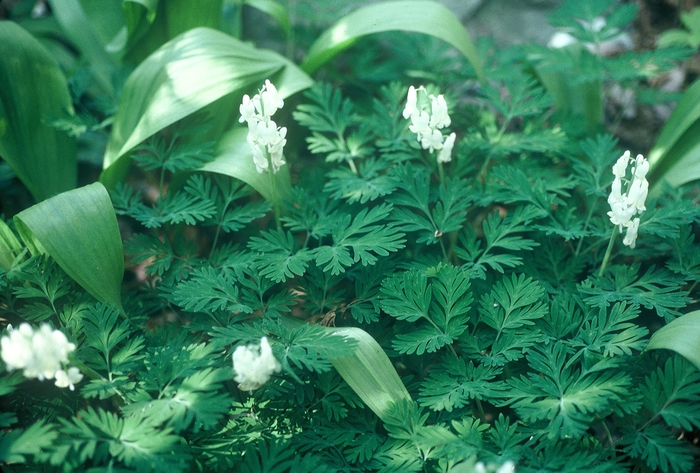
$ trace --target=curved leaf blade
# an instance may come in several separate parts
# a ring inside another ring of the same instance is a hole
[[[369,34],[390,31],[407,31],[427,34],[443,40],[453,46],[465,56],[475,69],[480,80],[484,80],[484,75],[477,51],[467,30],[449,9],[437,2],[425,0],[406,1],[400,0],[380,3],[363,7],[344,17],[322,34],[311,47],[307,57],[300,67],[310,74],[323,64],[351,45],[358,39]]]
[[[225,134],[217,146],[217,157],[212,161],[204,165],[200,170],[226,175],[236,178],[246,183],[255,189],[269,201],[282,200],[291,194],[291,180],[288,165],[282,166],[279,171],[272,176],[272,181],[269,173],[259,173],[254,163],[252,152],[246,138],[248,132],[247,128],[238,127]]]
[[[680,317],[661,328],[653,334],[645,350],[658,349],[668,349],[678,353],[687,359],[700,370],[700,311],[694,311]]]
[[[649,180],[654,191],[660,189],[660,184],[666,179],[672,186],[678,186],[697,178],[700,173],[700,159],[697,148],[700,143],[697,133],[700,127],[700,81],[697,81],[686,90],[666,123],[648,157],[650,169],[647,179]]]
[[[244,3],[272,17],[282,28],[286,36],[289,37],[291,30],[291,24],[285,7],[281,4],[273,0],[245,0]]]
[[[21,212],[14,217],[15,224],[22,238],[30,248],[38,249],[32,242],[38,241],[44,249],[70,277],[98,300],[114,305],[122,311],[120,292],[124,269],[124,260],[122,244],[115,213],[108,192],[102,184],[95,183],[87,186],[62,193],[33,206]]]
[[[76,187],[77,180],[77,164],[75,140],[64,133],[44,124],[45,119],[72,112],[72,105],[66,81],[56,61],[37,40],[16,24],[6,21],[0,23],[0,109],[0,155],[10,166],[37,201]]]
[[[126,81],[105,154],[103,166],[104,170],[100,179],[108,187],[114,185],[125,173],[128,168],[128,154],[135,146],[164,128],[230,94],[243,91],[277,74],[275,84],[281,95],[285,97],[310,86],[313,81],[289,60],[271,51],[257,49],[221,32],[206,28],[196,28],[182,34],[165,44],[138,66]],[[225,117],[217,117],[217,120],[228,120],[239,113],[236,108]]]
[[[92,19],[79,0],[50,0],[51,8],[66,35],[80,50],[84,57],[88,59],[94,73],[94,77],[100,86],[110,97],[114,97],[114,89],[111,79],[112,74],[116,66],[116,60],[104,49],[107,44],[105,30],[111,31],[111,37],[116,34],[122,22],[117,20],[114,15],[121,13],[117,10],[107,17],[95,15],[101,10],[113,10],[114,2],[100,1],[99,10],[95,8],[95,0],[91,5]]]
[[[355,340],[357,344],[353,354],[329,359],[335,368],[348,384],[371,410],[381,419],[385,421],[389,416],[390,409],[393,404],[402,400],[412,401],[411,397],[385,352],[372,336],[363,330],[355,327],[348,327],[339,329],[327,329],[336,334]]]

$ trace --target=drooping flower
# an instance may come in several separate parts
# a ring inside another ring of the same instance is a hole
[[[635,248],[636,242],[640,220],[638,217],[633,219],[627,227],[626,234],[623,240],[623,244],[631,248]]]
[[[251,148],[256,169],[260,173],[269,171],[271,166],[275,174],[285,162],[282,158],[283,148],[287,141],[285,138],[287,130],[285,127],[279,127],[271,118],[276,111],[283,107],[284,103],[276,87],[267,79],[260,92],[252,98],[245,94],[239,109],[241,115],[239,122],[247,122],[248,128],[247,140]]]
[[[611,209],[608,213],[611,223],[618,226],[620,231],[628,229],[622,243],[631,248],[635,247],[640,218],[633,218],[646,210],[645,203],[648,193],[649,184],[645,177],[649,169],[649,162],[640,154],[633,160],[628,150],[617,160],[612,169],[614,179],[608,201]],[[631,179],[626,179],[628,164],[634,163],[631,172]],[[623,186],[623,181],[627,184],[625,193],[622,192]]]
[[[56,385],[60,387],[72,386],[83,378],[77,368],[71,367],[67,373],[63,370],[68,361],[68,355],[75,350],[75,345],[69,342],[65,335],[59,330],[53,330],[48,324],[44,324],[37,330],[27,323],[23,323],[16,329],[8,327],[9,335],[3,336],[0,341],[1,357],[8,370],[22,370],[25,377],[31,379],[36,378],[40,380],[56,378]],[[66,380],[71,382],[64,384]]]
[[[239,383],[238,388],[244,391],[252,391],[259,388],[268,381],[272,373],[280,371],[281,366],[277,359],[273,355],[272,350],[266,337],[262,337],[259,347],[255,345],[241,346],[237,347],[232,356],[233,362],[233,368],[236,373],[234,380]]]
[[[456,137],[456,134],[453,132],[446,138],[441,150],[437,157],[437,161],[441,163],[451,162],[451,155],[454,145]]]
[[[71,367],[66,371],[62,370],[58,370],[55,374],[55,386],[62,388],[68,387],[72,392],[75,388],[75,384],[79,383],[82,380],[83,376],[77,367]]]

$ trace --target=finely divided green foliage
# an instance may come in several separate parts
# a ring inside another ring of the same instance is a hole
[[[135,62],[140,43],[157,51],[134,70],[121,93],[107,148],[109,193],[95,183],[32,206],[1,227],[0,308],[7,323],[50,323],[78,347],[70,360],[86,377],[71,391],[0,368],[0,468],[15,471],[45,470],[308,472],[365,471],[472,472],[477,464],[516,463],[516,472],[691,472],[699,466],[691,442],[700,426],[697,310],[699,271],[697,198],[694,188],[662,189],[656,199],[647,200],[634,250],[614,239],[606,272],[597,275],[613,228],[607,215],[612,166],[622,152],[612,134],[581,135],[576,121],[550,112],[557,98],[513,57],[531,64],[529,55],[495,52],[486,67],[490,80],[473,90],[473,73],[449,55],[429,75],[382,49],[384,73],[402,80],[375,88],[353,61],[368,55],[347,49],[351,62],[326,65],[324,82],[315,83],[288,60],[209,29],[176,30],[188,22],[162,14],[177,2],[125,1],[125,54]],[[243,127],[236,124],[240,94],[254,92],[267,77],[284,92],[286,105],[276,122],[288,128],[283,170],[274,176],[257,173]],[[439,164],[418,143],[402,115],[408,85],[421,85],[446,96],[456,140],[451,162]],[[265,336],[280,367],[258,390],[240,390],[231,357],[239,346],[259,345]],[[596,33],[579,26],[577,34],[607,37],[629,21],[634,8],[600,0],[586,3],[566,2],[562,11],[584,21],[605,14],[609,25]],[[351,21],[398,6],[427,7],[432,2],[388,2],[340,21],[356,39],[373,28]],[[290,46],[304,34],[280,2],[242,1],[270,14],[283,26],[290,19]],[[348,44],[324,35],[307,57],[307,67],[319,65]],[[601,81],[617,77],[601,69],[587,69],[583,80]],[[651,62],[663,56],[634,52],[625,59]],[[154,35],[167,26],[175,39],[165,45]],[[642,73],[629,64],[617,71],[628,80]],[[105,75],[100,73],[95,94],[104,97]],[[211,2],[191,22],[205,21]],[[569,26],[572,20],[562,13],[554,21]],[[204,65],[216,66],[215,72],[189,69]]]

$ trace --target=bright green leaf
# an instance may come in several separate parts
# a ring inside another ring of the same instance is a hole
[[[477,52],[468,32],[451,11],[440,3],[422,0],[408,1],[399,0],[380,3],[363,7],[344,17],[320,36],[311,47],[307,57],[301,67],[308,73],[312,73],[320,66],[351,45],[358,39],[369,34],[390,31],[407,31],[427,34],[443,40],[458,49],[469,61],[475,69],[480,80],[485,79]]]
[[[124,268],[124,259],[121,239],[115,213],[109,195],[102,184],[96,183],[60,194],[21,212],[13,218],[23,240],[27,243],[37,240],[66,273],[98,300],[114,305],[123,311],[121,304],[120,291]]]
[[[335,358],[331,357],[330,361],[348,384],[363,401],[378,417],[385,420],[392,405],[401,400],[411,401],[411,397],[383,349],[368,333],[361,329],[353,327],[348,327],[340,329],[327,329],[337,335],[341,335],[356,341],[357,345],[352,354]]]
[[[168,126],[229,94],[243,91],[262,84],[265,79],[273,80],[283,98],[312,85],[312,80],[290,61],[271,51],[257,49],[223,33],[206,28],[197,28],[186,32],[162,46],[133,71],[125,84],[104,158],[104,171],[100,179],[109,187],[113,186],[128,170],[128,154],[136,145]],[[230,111],[230,115],[216,119],[227,120],[237,117],[238,113],[237,109]]]
[[[37,201],[76,187],[77,179],[76,149],[75,140],[62,132],[47,126],[44,121],[49,118],[72,112],[71,100],[66,81],[56,61],[35,38],[14,23],[6,21],[0,24],[0,155],[10,166]]]
[[[204,165],[201,170],[230,176],[239,179],[254,188],[270,202],[280,201],[291,195],[291,181],[288,165],[282,166],[279,171],[272,176],[272,182],[269,172],[259,173],[256,169],[251,148],[246,139],[247,135],[247,128],[235,128],[223,136],[217,147],[217,157],[212,161]]]
[[[688,88],[678,102],[677,106],[667,121],[648,157],[650,165],[650,170],[647,177],[651,184],[653,190],[660,190],[660,183],[665,180],[670,184],[677,187],[692,180],[700,178],[700,142],[697,137],[700,126],[700,81],[696,81],[693,85]]]
[[[674,320],[654,333],[647,346],[646,350],[655,349],[667,349],[675,351],[687,359],[692,363],[700,370],[700,311],[693,311]]]

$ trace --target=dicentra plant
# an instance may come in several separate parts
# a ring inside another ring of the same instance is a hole
[[[608,133],[579,134],[564,114],[552,114],[553,100],[522,55],[501,54],[469,64],[449,49],[434,48],[448,59],[429,81],[404,61],[385,57],[385,74],[403,79],[361,88],[352,74],[366,63],[341,73],[326,64],[327,81],[315,81],[308,75],[355,39],[376,31],[376,14],[403,30],[412,21],[448,18],[437,3],[387,2],[357,10],[325,33],[300,68],[270,50],[258,50],[214,29],[192,28],[154,50],[126,79],[113,117],[94,116],[95,132],[110,126],[101,180],[43,199],[0,223],[0,307],[3,323],[0,382],[0,461],[3,471],[482,472],[691,472],[699,466],[694,440],[700,427],[700,317],[698,310],[700,255],[697,185],[674,186],[650,179],[658,167]],[[72,115],[51,122],[61,129],[89,119]],[[457,28],[439,38],[459,44]],[[352,59],[367,55],[360,46],[346,53]],[[207,65],[221,76],[190,69]],[[124,58],[135,62],[136,48]]]

